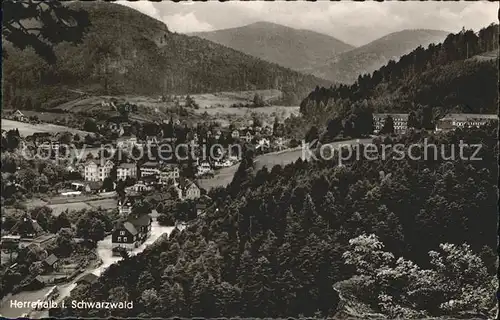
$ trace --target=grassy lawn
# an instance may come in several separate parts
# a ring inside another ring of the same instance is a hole
[[[69,127],[51,124],[32,124],[10,120],[5,119],[1,119],[1,123],[2,129],[6,130],[19,129],[21,136],[28,136],[38,132],[47,132],[51,133],[66,132],[77,133],[82,136],[89,134],[89,132],[87,132]]]

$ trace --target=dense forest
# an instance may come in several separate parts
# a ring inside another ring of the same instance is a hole
[[[284,167],[264,168],[254,173],[250,154],[244,158],[231,185],[208,192],[213,202],[204,216],[191,221],[186,229],[174,231],[137,256],[128,258],[109,268],[95,284],[78,286],[68,299],[100,301],[134,301],[134,310],[51,310],[51,316],[92,317],[168,317],[173,316],[196,317],[240,316],[244,317],[331,316],[353,312],[405,318],[465,314],[491,318],[495,305],[494,289],[496,264],[497,182],[497,133],[495,124],[478,129],[458,130],[438,135],[424,131],[415,131],[403,136],[374,139],[375,146],[403,144],[406,152],[411,143],[420,143],[420,148],[411,148],[413,156],[428,154],[427,159],[413,160],[408,156],[401,158],[393,148],[386,151],[386,157],[375,160],[354,157],[340,166],[336,160],[299,161]],[[469,144],[480,144],[481,148],[475,156],[483,160],[469,160],[476,147],[458,147],[461,140]],[[424,151],[423,140],[438,146],[436,157],[432,149]]]
[[[404,112],[415,111],[421,106],[431,106],[437,112],[445,112],[451,110],[470,113],[496,113],[498,103],[497,86],[498,76],[497,53],[489,59],[481,59],[476,56],[498,50],[498,25],[493,24],[475,33],[471,30],[463,30],[459,33],[448,35],[443,43],[437,45],[431,44],[428,48],[418,47],[410,53],[401,57],[397,62],[392,60],[386,65],[370,74],[360,75],[355,83],[351,85],[340,85],[327,88],[317,87],[301,104],[301,111],[305,116],[327,108],[331,112],[337,111],[337,104],[351,105],[367,99],[373,110],[381,112]]]
[[[319,77],[340,83],[347,84],[351,84],[356,81],[359,74],[367,73],[371,73],[389,62],[392,57],[399,57],[410,52],[420,45],[426,47],[430,44],[442,42],[449,33],[441,30],[417,29],[407,29],[400,31],[388,34],[369,43],[345,52],[325,55],[322,60],[316,62],[314,66],[306,71]],[[328,56],[328,60],[324,59]]]
[[[68,5],[76,9],[83,9],[89,13],[90,26],[81,43],[77,45],[64,42],[55,46],[57,61],[54,65],[48,64],[31,49],[21,51],[4,42],[4,49],[9,53],[8,58],[3,59],[4,70],[4,105],[11,105],[16,96],[30,96],[34,104],[45,104],[56,99],[61,103],[78,97],[74,90],[91,94],[113,95],[130,93],[151,95],[176,94],[280,88],[284,92],[283,103],[298,104],[300,97],[304,96],[317,85],[328,86],[330,82],[308,75],[304,75],[209,41],[172,32],[161,22],[125,6],[103,2],[75,2]]]

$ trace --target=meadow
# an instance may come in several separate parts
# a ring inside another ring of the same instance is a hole
[[[57,125],[45,123],[41,124],[33,124],[16,121],[13,120],[1,119],[1,126],[3,130],[7,130],[18,129],[21,136],[29,136],[35,133],[40,132],[47,132],[51,133],[68,132],[75,133],[84,136],[90,133],[88,132],[64,126]]]

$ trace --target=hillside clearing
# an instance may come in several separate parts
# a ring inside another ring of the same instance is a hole
[[[21,136],[29,136],[35,133],[46,132],[52,133],[65,132],[70,132],[74,134],[78,134],[84,136],[91,133],[84,131],[64,126],[57,125],[44,123],[45,124],[32,124],[11,120],[1,119],[1,125],[3,130],[7,130],[18,129]]]

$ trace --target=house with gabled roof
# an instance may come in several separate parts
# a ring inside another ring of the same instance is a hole
[[[87,181],[103,181],[109,176],[114,165],[112,161],[108,160],[107,161],[95,159],[90,159],[85,163],[84,168],[84,179]]]
[[[126,221],[118,223],[115,227],[112,234],[112,247],[114,251],[117,248],[122,248],[126,250],[132,250],[136,248],[146,241],[149,236],[150,236],[151,232],[152,218],[147,214],[145,214],[135,218],[130,218]]]
[[[96,282],[97,282],[98,278],[98,276],[97,276],[92,273],[87,273],[87,274],[83,276],[75,282],[78,284],[88,284],[90,285]]]
[[[179,198],[183,200],[191,200],[198,199],[201,195],[201,190],[199,186],[194,182],[188,179],[181,179],[181,180],[178,187],[180,192],[179,193]]]
[[[52,254],[51,254],[43,261],[43,265],[46,271],[53,271],[57,270],[60,264],[60,260],[59,259],[56,255]]]
[[[138,236],[138,232],[134,225],[130,221],[126,221],[118,224],[114,229],[112,235],[112,249],[119,248],[123,248],[127,250],[132,250],[139,246]]]
[[[97,282],[97,279],[99,279],[99,277],[92,273],[88,273],[76,281],[77,284],[93,284]]]
[[[27,122],[28,120],[28,119],[21,111],[17,109],[12,115],[12,118],[17,121],[23,122]]]
[[[37,221],[32,219],[26,214],[10,229],[9,233],[13,235],[18,235],[22,238],[35,238],[45,232],[41,226],[39,225]]]
[[[133,205],[135,204],[139,197],[135,196],[130,196],[130,195],[118,200],[118,210],[120,215],[123,216],[127,216],[131,213]]]

